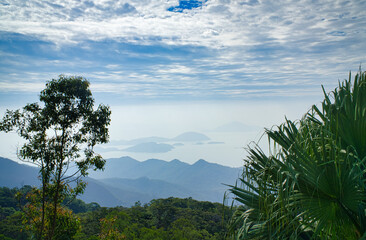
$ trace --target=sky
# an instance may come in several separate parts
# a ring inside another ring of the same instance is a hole
[[[317,1],[307,0],[291,1],[231,0],[181,1],[159,0],[63,0],[0,0],[0,115],[7,109],[21,108],[27,103],[38,101],[38,95],[48,81],[57,77],[61,74],[82,76],[90,81],[92,91],[97,103],[109,105],[112,110],[112,123],[110,127],[111,144],[98,147],[105,158],[125,156],[131,156],[141,161],[151,158],[166,160],[178,159],[192,164],[201,158],[208,161],[234,167],[241,166],[246,155],[245,147],[253,141],[265,145],[262,130],[282,123],[286,117],[293,120],[299,119],[315,104],[319,104],[323,97],[321,85],[329,92],[337,86],[339,80],[347,78],[350,71],[354,73],[366,62],[366,17],[363,10],[366,6],[366,0],[345,1],[341,0]],[[154,140],[157,148],[166,144],[175,147],[169,151],[127,152],[128,141],[152,136],[161,137],[166,140]],[[16,159],[16,148],[22,142],[13,134],[0,133],[0,156]],[[205,141],[176,142],[171,139],[185,132],[197,132],[205,135],[211,140]]]

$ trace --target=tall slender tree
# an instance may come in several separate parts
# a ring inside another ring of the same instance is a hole
[[[230,223],[231,235],[236,239],[366,239],[366,233],[366,131],[366,72],[359,71],[352,82],[351,73],[349,79],[339,84],[338,88],[328,95],[323,89],[325,96],[321,109],[314,105],[312,109],[298,122],[287,121],[275,129],[266,130],[272,149],[269,155],[265,154],[259,147],[249,148],[249,155],[246,162],[242,178],[238,180],[238,185],[232,186],[230,190],[234,195],[236,200],[242,204],[235,212]]]
[[[93,148],[96,144],[109,142],[108,128],[111,112],[108,106],[100,105],[94,110],[94,100],[87,80],[81,77],[68,77],[61,74],[58,78],[47,82],[46,87],[40,94],[41,104],[37,103],[28,104],[21,110],[12,111],[8,110],[0,123],[0,130],[7,132],[14,130],[27,141],[18,151],[18,155],[21,160],[33,163],[39,167],[41,183],[39,194],[41,203],[40,211],[41,215],[35,236],[38,239],[54,239],[57,220],[57,212],[63,199],[68,195],[76,196],[84,191],[85,185],[81,178],[87,175],[90,168],[94,170],[103,169],[105,161],[101,156],[95,153]],[[71,185],[72,181],[76,183]]]

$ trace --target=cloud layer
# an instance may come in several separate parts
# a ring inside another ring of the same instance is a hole
[[[298,48],[310,50],[317,45],[309,44],[309,39],[312,43],[341,41],[337,37],[348,37],[360,40],[365,31],[361,29],[365,20],[361,10],[366,7],[366,3],[359,1],[321,1],[317,3],[308,0],[298,1],[239,1],[221,0],[199,1],[161,1],[151,0],[129,1],[94,0],[86,1],[73,0],[59,1],[35,0],[25,1],[19,0],[5,1],[1,5],[1,30],[26,34],[36,35],[56,43],[78,42],[82,40],[99,40],[112,38],[126,41],[150,44],[157,42],[168,44],[191,44],[218,48],[230,46],[251,46],[261,44],[281,45],[281,43],[293,44]]]
[[[320,83],[333,88],[339,79],[346,77],[349,70],[357,70],[358,65],[365,62],[366,44],[366,17],[360,9],[366,9],[366,2],[362,1],[268,1],[251,0],[163,1],[149,0],[129,1],[93,0],[85,1],[69,0],[57,1],[35,0],[5,0],[0,3],[0,92],[32,91],[37,92],[42,88],[45,81],[55,77],[60,73],[82,75],[90,79],[94,91],[113,95],[113,99],[125,100],[144,99],[176,100],[193,99],[211,100],[286,97],[312,97],[319,94]]]

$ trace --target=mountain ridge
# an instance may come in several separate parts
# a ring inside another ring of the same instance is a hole
[[[222,183],[229,184],[234,184],[240,172],[240,168],[232,168],[213,163],[200,159],[193,164],[189,164],[176,159],[170,161],[166,161],[158,159],[150,159],[140,162],[130,157],[126,156],[121,158],[107,159],[106,167],[104,172],[98,172],[90,171],[90,175],[84,179],[88,184],[83,195],[78,197],[86,202],[97,202],[103,206],[110,207],[122,205],[123,206],[132,206],[136,202],[147,203],[153,199],[157,198],[178,197],[184,198],[189,197],[199,200],[215,202],[222,202],[223,197],[227,187]],[[13,187],[20,187],[23,185],[31,185],[36,186],[41,184],[38,178],[39,171],[37,168],[18,163],[14,161],[0,157],[0,173],[4,173],[0,178],[0,186]]]

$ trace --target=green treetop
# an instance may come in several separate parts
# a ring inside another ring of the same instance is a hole
[[[109,142],[108,128],[111,112],[108,106],[100,105],[94,110],[94,100],[87,80],[81,77],[68,77],[61,75],[57,79],[47,82],[46,87],[40,94],[41,104],[36,103],[28,104],[21,110],[12,111],[8,110],[0,123],[0,130],[7,132],[14,130],[27,142],[17,151],[20,159],[37,165],[40,169],[40,178],[42,182],[40,189],[36,194],[39,198],[38,211],[40,215],[34,218],[34,214],[28,214],[33,216],[31,221],[36,225],[35,235],[36,239],[55,239],[55,230],[57,226],[57,213],[61,203],[66,196],[82,193],[86,185],[81,181],[81,177],[86,176],[90,167],[94,170],[103,169],[105,162],[102,157],[94,152],[93,148],[96,144]],[[73,187],[69,186],[70,182],[77,182]]]

